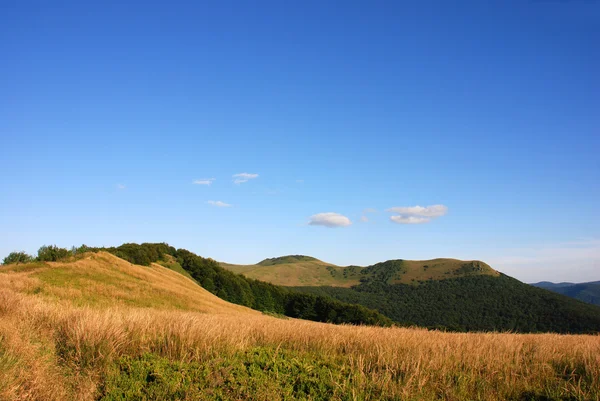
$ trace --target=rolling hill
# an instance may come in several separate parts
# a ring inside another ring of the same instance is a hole
[[[450,399],[459,401],[475,399],[499,400],[560,399],[586,400],[600,398],[600,344],[596,336],[543,334],[526,335],[495,333],[447,333],[414,328],[337,325],[267,315],[243,306],[230,303],[197,285],[199,270],[186,270],[182,251],[175,252],[178,256],[149,256],[162,246],[128,244],[109,251],[80,252],[61,261],[12,264],[0,267],[0,400],[90,400],[271,400],[280,399],[347,400]],[[143,266],[118,257],[115,253],[147,263]]]
[[[592,333],[600,331],[600,308],[590,305],[528,285],[500,273],[481,261],[463,261],[452,259],[438,259],[421,261],[392,260],[365,267],[352,266],[339,267],[308,257],[288,256],[266,260],[256,265],[245,266],[237,271],[247,276],[284,285],[293,285],[293,289],[300,292],[333,298],[348,303],[361,305],[378,311],[400,324],[460,331],[485,331],[492,330],[524,332]],[[222,264],[226,269],[232,266]]]
[[[563,283],[542,282],[531,284],[536,287],[542,288],[577,299],[584,302],[600,306],[600,281],[594,281],[596,282],[575,283],[561,282]]]
[[[26,294],[32,294],[41,299],[56,302],[67,302],[75,306],[98,307],[116,307],[121,306],[144,307],[172,310],[184,310],[204,313],[247,314],[260,314],[260,312],[224,301],[200,286],[188,277],[155,263],[145,266],[136,265],[115,256],[109,252],[100,251],[72,261],[52,262],[41,262],[0,267],[4,279],[3,288]]]
[[[317,286],[350,287],[372,279],[380,275],[393,275],[389,277],[392,283],[416,284],[420,281],[445,279],[455,277],[482,275],[498,276],[499,274],[488,265],[480,261],[464,261],[453,259],[438,259],[418,261],[404,260],[393,261],[393,268],[389,269],[390,265],[376,264],[368,267],[352,266],[343,267],[324,262],[312,257],[301,255],[290,255],[274,258],[266,259],[254,265],[238,265],[221,262],[221,266],[229,270],[247,277],[285,286]]]

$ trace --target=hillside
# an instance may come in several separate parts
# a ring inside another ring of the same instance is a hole
[[[596,336],[588,336],[446,333],[419,329],[337,325],[268,316],[248,308],[223,301],[181,274],[151,262],[146,266],[135,265],[106,252],[78,255],[67,261],[19,264],[0,267],[0,400],[88,401],[97,400],[275,400],[279,399],[346,400],[450,399],[459,401],[475,399],[500,400],[590,400],[600,398],[600,344]]]
[[[316,259],[297,261],[292,257],[276,258],[281,262],[265,266],[257,265],[246,266],[238,271],[247,276],[280,284],[303,283],[302,285],[293,285],[294,289],[305,293],[335,298],[340,301],[361,305],[378,311],[400,324],[460,331],[480,331],[493,330],[525,332],[542,332],[583,333],[600,331],[600,308],[583,304],[575,300],[533,287],[499,273],[483,262],[440,259],[421,261],[392,260],[365,267],[352,266],[342,267],[327,264]]]
[[[405,260],[394,260],[365,267],[355,266],[340,267],[308,256],[298,255],[290,255],[274,258],[266,259],[254,265],[238,265],[221,262],[221,266],[229,270],[247,277],[286,286],[318,286],[349,287],[384,276],[389,283],[417,284],[419,281],[436,280],[465,276],[482,275],[498,276],[499,274],[488,265],[479,261],[464,261],[453,259],[438,259],[417,261]]]
[[[561,283],[542,282],[531,284],[536,287],[542,288],[577,299],[584,302],[600,306],[600,281],[594,281],[596,282],[576,283],[569,283],[565,282]]]
[[[327,287],[295,287],[296,290],[318,295],[330,296],[341,301],[360,304],[377,310],[400,324],[460,331],[487,331],[492,330],[526,332],[600,333],[600,308],[526,284],[504,275],[498,277],[481,275],[443,280],[431,280],[418,285],[392,284],[377,281],[364,283],[351,288]]]
[[[66,302],[76,306],[109,307],[127,306],[192,311],[205,313],[248,314],[260,314],[260,312],[224,301],[201,287],[192,280],[170,269],[154,263],[148,266],[141,266],[130,263],[107,252],[101,251],[97,253],[89,253],[77,260],[60,262],[42,262],[27,264],[0,266],[0,272],[3,276],[3,288],[27,294],[33,294],[38,298],[55,302]]]

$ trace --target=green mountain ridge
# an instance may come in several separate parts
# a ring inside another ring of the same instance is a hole
[[[313,257],[302,255],[288,255],[284,256],[264,259],[256,265],[265,266],[269,266],[281,264],[285,264],[299,262],[310,262],[312,261],[321,262],[320,260]]]
[[[482,261],[464,261],[455,259],[409,260],[398,259],[374,264],[366,267],[353,265],[347,266],[340,266],[325,262],[309,256],[299,255],[290,255],[266,259],[256,265],[238,265],[221,262],[222,267],[235,273],[242,274],[248,278],[257,279],[285,286],[322,286],[349,287],[385,277],[387,282],[394,283],[416,284],[428,280],[437,280],[463,276],[482,275],[499,276],[498,272]]]
[[[600,306],[600,281],[579,283],[568,283],[570,282],[554,283],[545,281],[531,284],[533,286],[541,288],[561,294],[591,304]]]
[[[364,267],[360,266],[339,267],[321,261],[297,262],[293,261],[267,266],[245,265],[239,272],[247,276],[283,285],[292,282],[303,282],[308,284],[291,286],[295,291],[330,297],[348,303],[361,305],[379,312],[400,324],[459,331],[500,331],[533,332],[590,333],[600,332],[600,308],[539,288],[521,282],[497,271],[483,261],[465,261],[441,258],[424,261],[390,260]],[[235,269],[237,265],[222,264],[222,267]],[[323,278],[324,273],[328,273],[327,279]],[[286,257],[278,258],[282,262]]]

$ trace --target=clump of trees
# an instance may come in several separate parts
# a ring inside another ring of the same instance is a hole
[[[32,256],[23,251],[14,251],[4,258],[2,263],[5,265],[8,264],[25,263],[29,263],[33,261],[34,259]]]
[[[55,245],[45,246],[40,247],[38,251],[37,261],[58,261],[66,258],[72,255],[70,251],[65,248],[61,248]]]

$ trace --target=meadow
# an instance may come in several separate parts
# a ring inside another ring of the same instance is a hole
[[[600,338],[596,335],[522,334],[502,333],[450,333],[413,328],[336,325],[271,316],[221,300],[182,275],[159,265],[138,266],[102,252],[75,261],[4,266],[0,268],[0,400],[113,400],[136,399],[277,400],[281,399],[350,400],[600,400]]]

